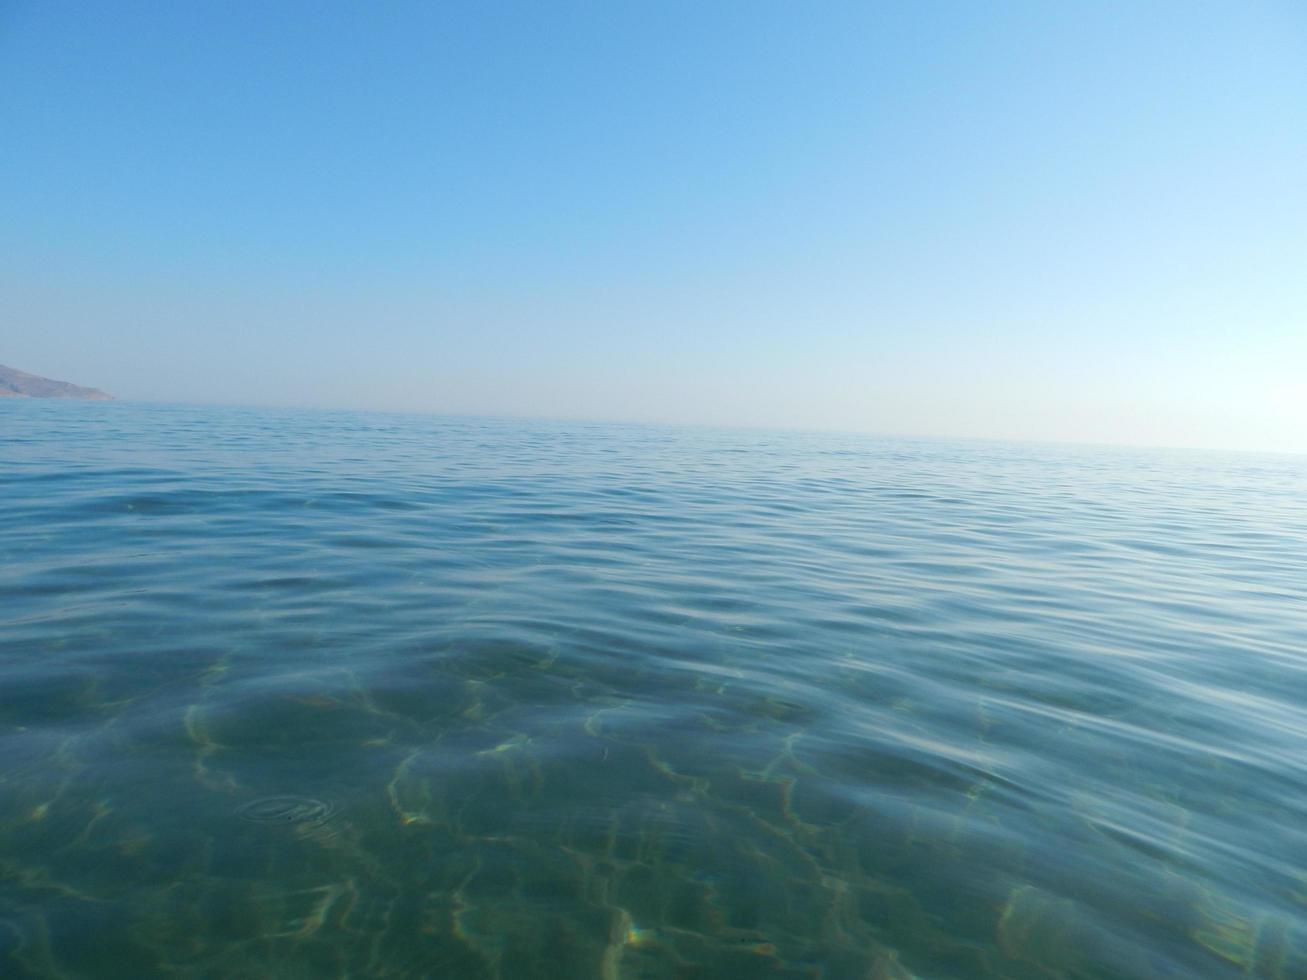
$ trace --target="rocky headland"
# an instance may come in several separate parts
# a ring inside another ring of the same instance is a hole
[[[111,400],[113,396],[99,389],[84,387],[35,375],[0,365],[0,397],[85,399],[90,400]]]

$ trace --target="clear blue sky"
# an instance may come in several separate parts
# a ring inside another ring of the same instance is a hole
[[[1297,2],[1134,2],[670,3],[0,2],[0,363],[142,399],[301,404],[1307,451],[1307,7]]]

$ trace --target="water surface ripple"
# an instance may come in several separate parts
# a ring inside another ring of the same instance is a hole
[[[13,400],[0,406],[0,969],[3,977],[429,977],[465,980],[724,978],[1280,978],[1307,978],[1307,457],[882,440],[868,437]]]

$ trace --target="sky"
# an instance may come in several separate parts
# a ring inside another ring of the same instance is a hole
[[[1307,7],[1298,2],[771,2],[407,3],[0,0],[0,364],[145,400],[342,407],[1307,452]]]

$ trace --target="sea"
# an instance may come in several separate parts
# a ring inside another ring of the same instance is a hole
[[[438,978],[442,980],[1100,980],[1307,978],[1307,457],[392,414],[8,399],[0,405],[0,978]]]

